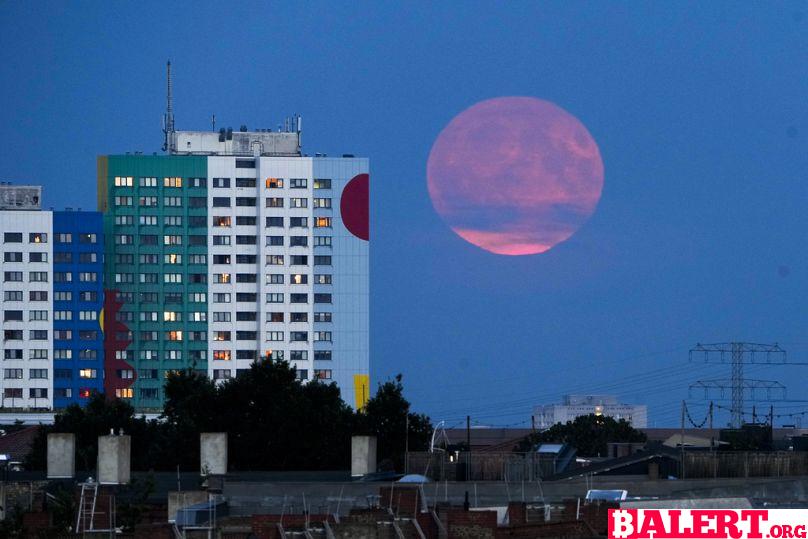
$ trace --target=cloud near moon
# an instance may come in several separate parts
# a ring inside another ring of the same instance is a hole
[[[507,255],[526,255],[542,253],[570,237],[593,213],[601,195],[603,184],[603,165],[597,144],[582,123],[573,116],[550,102],[528,97],[503,97],[480,102],[457,115],[440,134],[432,147],[427,166],[428,190],[435,209],[454,232],[467,241],[490,252]]]

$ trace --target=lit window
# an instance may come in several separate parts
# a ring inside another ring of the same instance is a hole
[[[320,228],[331,228],[332,226],[332,218],[330,217],[317,217],[315,223],[315,227]]]
[[[116,388],[115,393],[117,398],[125,399],[129,399],[133,398],[133,388]]]
[[[97,374],[95,373],[97,373],[96,369],[80,369],[79,372],[79,376],[80,378],[89,379],[95,379]]]
[[[133,177],[114,177],[114,185],[117,187],[133,187]]]
[[[283,179],[279,178],[267,178],[265,183],[267,188],[271,189],[276,188],[282,188],[283,186]]]
[[[213,359],[215,360],[228,361],[231,359],[231,351],[229,350],[215,350],[213,355]]]
[[[182,177],[164,177],[164,187],[169,187],[178,188],[182,187]]]
[[[230,227],[232,222],[232,221],[230,216],[214,216],[213,221],[213,227]]]

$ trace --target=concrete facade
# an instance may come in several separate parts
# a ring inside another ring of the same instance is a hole
[[[47,437],[47,479],[68,478],[73,478],[75,475],[75,434],[71,433],[49,433]]]
[[[616,397],[611,395],[565,395],[561,404],[542,405],[534,408],[533,418],[537,429],[545,429],[559,423],[563,424],[573,420],[578,417],[593,414],[611,417],[617,420],[623,419],[629,423],[635,428],[641,429],[647,427],[647,405],[620,404]]]
[[[102,484],[125,484],[129,483],[131,476],[131,437],[127,435],[108,435],[98,437],[98,459],[97,464],[98,482]]]
[[[376,472],[377,464],[377,440],[375,436],[353,436],[351,439],[351,476],[360,476]]]
[[[228,457],[228,442],[227,433],[200,433],[200,475],[223,475],[227,473]]]

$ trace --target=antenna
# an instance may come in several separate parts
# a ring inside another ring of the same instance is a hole
[[[167,105],[166,112],[164,116],[163,129],[165,136],[163,151],[169,151],[170,147],[170,139],[175,130],[174,127],[173,102],[172,91],[171,64],[170,59],[167,63]]]

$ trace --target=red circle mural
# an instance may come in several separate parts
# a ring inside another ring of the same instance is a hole
[[[340,203],[340,211],[342,220],[345,227],[355,236],[365,241],[369,241],[369,174],[363,173],[355,176],[348,182],[342,192]]]

